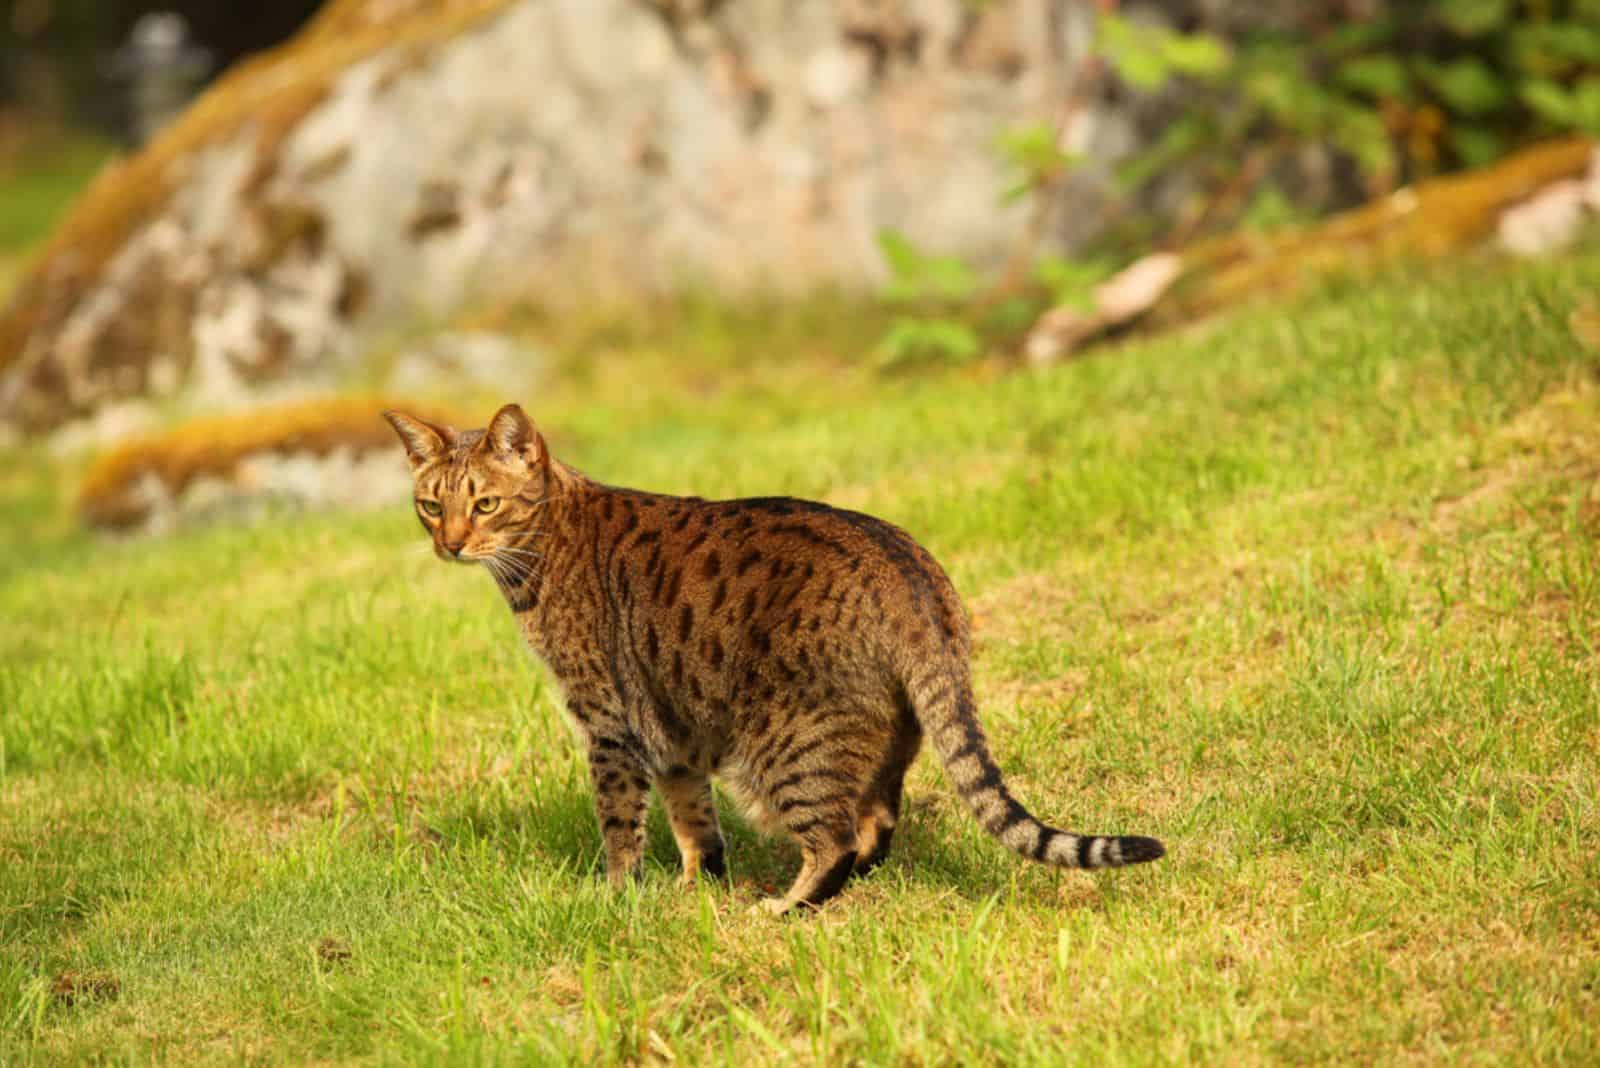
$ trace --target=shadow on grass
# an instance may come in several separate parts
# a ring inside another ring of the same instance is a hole
[[[592,789],[576,763],[569,772],[530,785],[525,792],[503,789],[483,790],[446,800],[425,818],[440,847],[448,851],[494,849],[510,864],[565,868],[579,878],[600,878],[604,874],[603,845],[597,822]],[[736,887],[751,881],[768,893],[791,880],[799,862],[798,851],[786,838],[763,834],[747,821],[725,796],[718,804],[732,882]],[[681,860],[659,799],[653,797],[646,827],[644,868],[647,881],[679,876]]]
[[[446,800],[425,819],[441,850],[457,853],[492,851],[507,865],[570,872],[574,885],[604,878],[603,848],[587,778],[574,773],[532,784],[525,793],[502,789],[482,790]],[[908,799],[889,860],[870,878],[878,882],[907,877],[919,886],[978,902],[1004,890],[1021,903],[1059,903],[1058,872],[1020,858],[981,832],[958,826],[972,820],[955,799],[935,794]],[[744,817],[730,799],[720,796],[718,806],[726,844],[731,887],[742,892],[779,893],[789,885],[801,864],[798,847],[783,833],[764,833]],[[649,884],[678,878],[682,864],[659,800],[653,800],[647,824],[644,877]]]

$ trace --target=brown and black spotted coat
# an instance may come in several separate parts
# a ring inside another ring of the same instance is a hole
[[[900,529],[869,516],[787,497],[708,501],[603,486],[553,459],[521,408],[509,404],[484,431],[459,432],[388,412],[413,463],[420,517],[441,557],[484,563],[494,574],[529,643],[559,679],[587,745],[610,878],[620,881],[640,865],[648,788],[660,791],[688,877],[724,874],[724,848],[709,783],[715,774],[765,822],[788,831],[802,846],[803,866],[789,893],[766,903],[775,911],[821,903],[885,858],[898,816],[903,778],[926,732],[964,800],[987,831],[1024,856],[1058,866],[1097,868],[1157,859],[1164,850],[1153,838],[1074,835],[1039,823],[1009,792],[978,722],[969,678],[969,625],[955,590],[935,560]]]

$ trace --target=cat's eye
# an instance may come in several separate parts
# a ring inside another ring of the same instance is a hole
[[[496,497],[484,497],[478,499],[474,504],[474,511],[478,514],[482,514],[486,515],[495,512],[500,504],[500,498]]]
[[[417,503],[422,512],[428,516],[438,518],[442,513],[442,508],[439,502],[434,500],[419,499]]]

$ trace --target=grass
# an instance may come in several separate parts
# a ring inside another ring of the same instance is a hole
[[[27,146],[12,158],[0,159],[0,182],[4,183],[5,196],[0,199],[0,253],[14,256],[43,241],[82,187],[113,155],[112,147],[97,139],[79,134],[58,134],[41,138],[40,143]]]
[[[1592,320],[1600,253],[1525,266],[1482,261],[1338,284],[1298,305],[1252,311],[1036,375],[969,371],[883,380],[798,344],[764,347],[742,368],[695,366],[687,347],[633,339],[523,394],[564,457],[613,481],[710,495],[794,493],[867,509],[907,526],[945,561],[976,616],[981,709],[1016,788],[1042,814],[1083,830],[1160,835],[1172,852],[1158,865],[1095,877],[1028,866],[983,836],[928,756],[909,780],[909,812],[888,866],[813,918],[785,922],[746,913],[759,892],[793,874],[796,854],[729,815],[733,886],[678,889],[671,836],[653,813],[648,879],[622,894],[604,887],[585,773],[543,671],[524,654],[487,578],[434,562],[407,511],[190,532],[162,542],[99,543],[71,524],[72,471],[21,453],[0,470],[0,879],[0,1061],[803,1063],[1495,1062],[1594,1063],[1600,1056],[1600,563],[1600,358],[1569,325]]]
[[[29,144],[14,154],[0,159],[0,186],[5,192],[0,198],[0,306],[31,251],[42,243],[85,183],[112,158],[111,146],[84,135],[42,136],[39,144]]]

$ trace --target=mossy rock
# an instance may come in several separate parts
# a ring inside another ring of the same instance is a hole
[[[114,398],[139,395],[188,378],[197,360],[218,358],[217,346],[197,336],[197,315],[227,299],[216,282],[233,276],[250,289],[313,277],[334,319],[352,320],[363,308],[368,286],[363,267],[326,250],[328,223],[318,204],[293,196],[294,181],[275,187],[286,144],[354,66],[386,56],[417,64],[430,48],[456,38],[506,7],[510,0],[332,0],[294,39],[229,71],[175,123],[137,154],[108,164],[86,189],[31,266],[18,279],[0,316],[0,422],[27,430],[54,426]],[[283,363],[294,323],[267,310],[252,324],[261,341],[254,351],[221,355],[245,379]],[[307,338],[301,358],[314,363],[328,353],[327,337]],[[281,265],[299,259],[299,270],[280,271]]]
[[[1170,327],[1249,300],[1286,297],[1298,287],[1335,272],[1461,254],[1493,234],[1510,209],[1550,188],[1588,173],[1600,174],[1596,144],[1583,136],[1538,143],[1478,170],[1427,180],[1316,224],[1267,234],[1238,233],[1202,241],[1179,251],[1148,255],[1095,291],[1096,305],[1084,310],[1068,304],[1049,311],[1036,323],[1025,345],[1030,362],[1048,364],[1136,321],[1144,328]]]
[[[394,433],[380,415],[384,409],[398,407],[441,423],[464,422],[432,406],[373,396],[335,396],[187,422],[165,432],[131,440],[100,457],[86,473],[78,497],[78,514],[91,528],[120,533],[156,533],[216,518],[258,514],[280,508],[341,508],[382,505],[405,497],[412,482]]]
[[[335,0],[293,41],[229,73],[144,151],[111,167],[93,183],[0,313],[0,426],[34,433],[90,417],[113,402],[172,391],[239,404],[264,382],[338,376],[373,336],[450,318],[463,303],[511,293],[552,309],[624,301],[693,284],[730,292],[798,292],[826,285],[876,285],[886,271],[875,237],[885,228],[984,265],[1003,262],[1027,220],[1026,208],[999,201],[1010,172],[992,144],[996,130],[1056,114],[1053,73],[1082,47],[1088,10],[1070,12],[1054,39],[1034,31],[1021,0],[927,0],[914,6],[751,0],[709,4],[640,0]],[[1096,219],[1094,183],[1110,188],[1110,151],[1102,165],[1073,171],[1074,220]],[[1133,116],[1101,115],[1095,128],[1130,151]]]
[[[1586,174],[1595,163],[1596,144],[1586,137],[1571,137],[1536,144],[1477,170],[1427,180],[1315,225],[1268,235],[1236,235],[1203,242],[1184,252],[1185,276],[1155,316],[1158,322],[1184,321],[1247,299],[1283,294],[1330,271],[1410,259],[1434,259],[1459,254],[1490,237],[1507,210],[1553,184]]]

